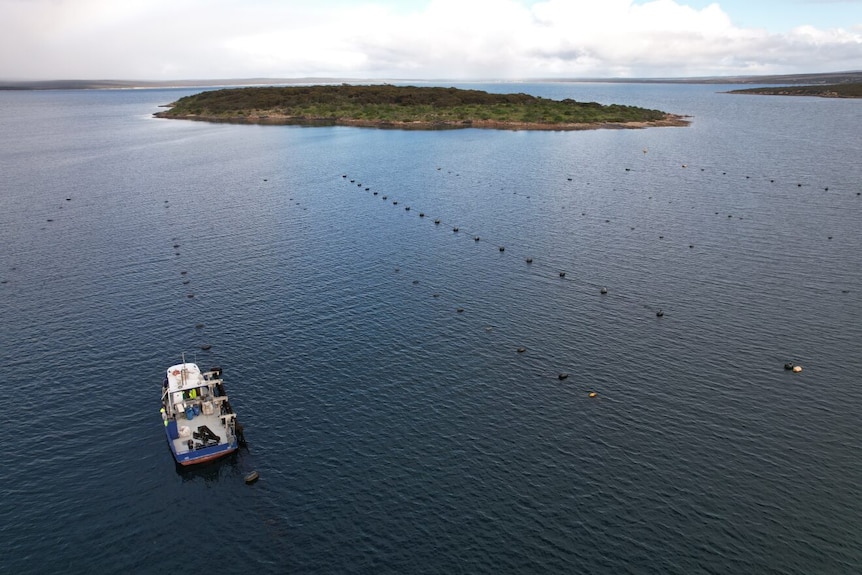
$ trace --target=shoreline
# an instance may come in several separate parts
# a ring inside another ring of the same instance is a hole
[[[416,130],[445,130],[475,128],[482,129],[541,131],[575,131],[605,129],[642,129],[654,127],[687,127],[691,124],[690,116],[667,114],[661,120],[625,122],[565,123],[511,122],[492,120],[432,121],[404,121],[370,120],[351,118],[312,118],[266,114],[225,117],[187,114],[183,115],[172,115],[167,112],[158,112],[153,115],[158,118],[225,123],[257,125],[294,125],[314,127],[327,126],[343,126],[385,129]]]

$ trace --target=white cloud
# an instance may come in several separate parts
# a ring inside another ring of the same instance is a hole
[[[676,76],[827,71],[862,68],[862,31],[850,21],[845,28],[822,29],[804,25],[780,34],[736,26],[719,1],[697,10],[681,0],[548,0],[530,5],[517,0],[433,0],[406,8],[380,2],[245,0],[0,0],[0,78],[136,78],[140,79],[327,76],[395,78],[506,78],[603,76]]]

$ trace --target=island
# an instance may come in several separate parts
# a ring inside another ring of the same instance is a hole
[[[789,86],[760,87],[756,88],[733,90],[726,93],[732,94],[782,95],[785,96],[809,96],[833,98],[862,98],[862,83],[842,83],[838,84],[832,84]]]
[[[660,126],[687,126],[689,121],[687,117],[650,109],[614,104],[584,103],[569,99],[555,100],[523,94],[494,94],[479,90],[437,87],[340,84],[336,85],[280,86],[233,88],[207,91],[184,97],[167,106],[167,110],[156,113],[156,117],[219,122],[265,124],[331,125],[424,130],[466,128],[481,128],[523,130],[579,130],[605,128],[640,128]]]

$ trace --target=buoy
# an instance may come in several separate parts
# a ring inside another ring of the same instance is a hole
[[[560,380],[564,380],[568,378],[568,374],[566,373],[561,373],[558,375],[558,379]]]
[[[457,313],[462,313],[464,310],[464,308],[458,307],[456,310]]]
[[[453,232],[458,232],[459,230],[459,228],[457,227],[453,227]]]
[[[607,288],[606,287],[602,287],[600,290],[600,293],[603,294],[607,294],[608,292]]]
[[[527,349],[523,347],[519,347],[518,349],[517,347],[517,352],[520,353],[524,353],[526,350]]]
[[[595,398],[597,395],[597,393],[595,392],[590,392],[589,395],[590,398]]]
[[[479,236],[475,236],[473,240],[477,242],[480,241],[480,237]]]
[[[246,484],[251,484],[255,482],[259,479],[259,474],[257,471],[253,471],[251,472],[245,476],[244,480]]]
[[[659,317],[663,317],[664,313],[663,314],[663,310],[659,309],[656,313],[656,316]]]
[[[565,278],[566,274],[565,272],[559,272],[559,277],[561,278]]]
[[[803,370],[802,366],[796,365],[794,366],[793,366],[792,370],[794,373],[798,373],[802,371]]]
[[[197,329],[200,329],[204,327],[204,325],[203,323],[199,323],[195,325],[196,330]]]
[[[200,349],[204,350],[208,350],[211,349],[212,345],[208,344],[205,344],[200,346]]]
[[[790,362],[788,362],[784,364],[784,369],[790,371],[788,370],[792,370],[794,366],[794,364]]]
[[[525,259],[526,263],[531,264],[533,261],[534,260],[530,257],[529,257]]]
[[[505,247],[504,246],[500,246],[499,249],[500,252],[504,252],[505,251]]]
[[[435,225],[439,225],[440,224],[440,220],[439,219],[435,219],[434,222]]]

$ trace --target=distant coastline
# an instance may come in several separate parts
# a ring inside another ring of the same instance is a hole
[[[435,87],[398,86],[388,84],[366,85],[341,84],[292,87],[255,87],[215,90],[184,97],[170,105],[170,109],[154,115],[161,118],[251,124],[335,125],[416,130],[434,130],[468,128],[563,131],[597,129],[634,129],[652,127],[676,127],[689,125],[687,117],[656,110],[615,104],[603,105],[593,102],[584,103],[568,99],[557,101],[523,94],[494,94],[479,90]]]
[[[450,78],[425,79],[397,78],[386,79],[319,77],[279,78],[238,78],[204,79],[148,80],[96,79],[0,80],[0,90],[57,90],[80,89],[128,89],[193,88],[241,86],[304,85],[317,84],[339,84],[343,83],[368,84],[385,82],[396,83],[415,83],[428,85],[444,83],[468,84],[473,83],[515,83],[525,82],[548,83],[632,83],[655,84],[777,84],[788,85],[862,83],[862,70],[841,72],[775,75],[684,77],[647,78],[604,78],[600,77],[584,78],[523,78],[516,81],[493,78],[458,79]]]

